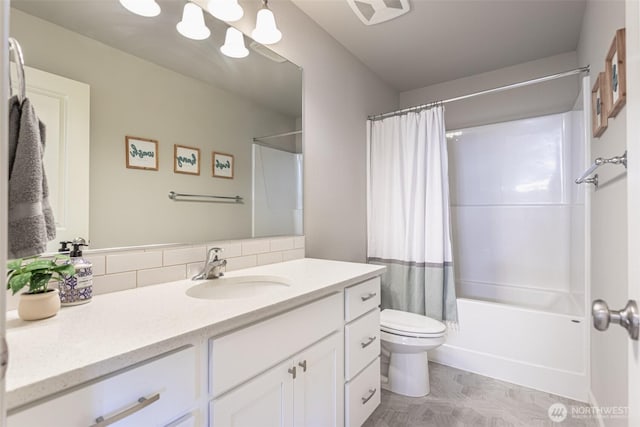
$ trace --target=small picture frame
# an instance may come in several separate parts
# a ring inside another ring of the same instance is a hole
[[[605,63],[606,85],[606,89],[608,93],[608,105],[609,117],[615,117],[625,104],[626,100],[626,30],[623,28],[617,30],[607,55]]]
[[[200,149],[198,148],[174,144],[174,173],[188,174],[195,175],[200,175]]]
[[[608,103],[605,99],[607,95],[605,80],[606,78],[605,73],[599,73],[591,92],[591,116],[593,137],[600,137],[606,129],[608,125],[607,115],[607,107]]]
[[[222,178],[233,179],[234,175],[234,156],[230,154],[223,153],[217,152],[212,152],[212,176]]]
[[[126,160],[126,168],[158,171],[158,141],[150,139],[130,136],[125,136]]]

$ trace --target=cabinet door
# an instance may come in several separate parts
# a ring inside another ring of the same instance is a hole
[[[212,401],[210,405],[212,427],[293,427],[293,376],[288,370],[292,368],[292,362],[289,360],[273,368],[226,394]],[[238,367],[229,369],[243,369],[240,365]]]
[[[344,420],[343,375],[343,335],[338,331],[294,357],[294,361],[298,374],[294,384],[294,425],[309,427],[343,427]]]

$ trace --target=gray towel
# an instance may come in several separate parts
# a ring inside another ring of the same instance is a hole
[[[10,101],[9,124],[9,181],[8,242],[9,258],[20,258],[40,254],[46,251],[47,242],[54,239],[56,234],[55,223],[48,199],[48,191],[43,162],[43,158],[45,139],[45,125],[39,120],[29,99],[25,98],[21,104],[15,96]]]

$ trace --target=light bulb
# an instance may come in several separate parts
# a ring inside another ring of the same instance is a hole
[[[248,56],[249,52],[244,43],[244,35],[238,30],[232,27],[229,27],[226,32],[225,43],[220,49],[223,54],[230,57],[235,58],[243,58]]]
[[[256,41],[264,45],[273,44],[281,40],[283,34],[277,29],[274,16],[272,12],[268,8],[264,7],[258,11],[255,28],[252,32],[252,38]]]
[[[210,36],[210,31],[205,25],[203,12],[201,8],[193,3],[189,2],[184,6],[182,19],[176,26],[179,33],[188,38],[196,40],[204,40]]]
[[[238,0],[209,0],[207,7],[208,11],[215,17],[223,21],[229,22],[233,22],[238,20],[242,18],[244,11],[240,5],[238,4]]]
[[[153,17],[159,15],[161,11],[160,7],[155,0],[119,0],[121,5],[131,12],[138,15],[146,17]]]

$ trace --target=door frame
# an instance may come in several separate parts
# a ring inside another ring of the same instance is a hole
[[[0,95],[3,102],[0,102],[0,170],[8,171],[8,108],[9,90],[8,86],[9,66],[9,51],[8,46],[9,24],[9,1],[1,1],[0,6],[0,41],[2,47],[0,51]],[[0,239],[0,310],[3,314],[0,318],[0,339],[5,339],[6,335],[6,293],[6,262],[8,254],[7,249],[7,239]],[[8,226],[8,180],[6,175],[0,178],[0,236],[7,236]],[[0,425],[6,425],[5,386],[5,379],[1,376],[0,381]]]
[[[640,77],[640,22],[640,2],[636,0],[626,0],[625,15],[626,22],[627,94],[627,148],[628,152],[627,187],[628,209],[628,298],[640,302],[640,264],[637,260],[640,256],[640,119]],[[630,339],[628,343],[628,390],[629,418],[628,423],[629,427],[640,425],[640,343]]]

